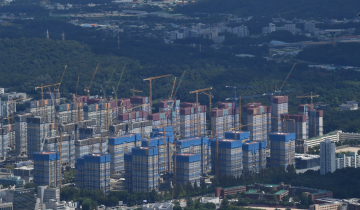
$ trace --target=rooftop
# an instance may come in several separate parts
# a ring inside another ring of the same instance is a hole
[[[246,192],[244,193],[246,194],[250,194],[255,193],[260,189],[252,189]]]
[[[283,133],[277,132],[272,134],[281,135],[288,135],[290,133]]]

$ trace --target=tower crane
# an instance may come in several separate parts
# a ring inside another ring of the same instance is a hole
[[[134,88],[133,88],[129,90],[133,92],[133,96],[135,96],[135,93],[138,92],[142,92],[144,91],[137,90]]]
[[[201,135],[200,128],[199,112],[199,107],[198,96],[199,92],[203,92],[207,90],[211,90],[213,88],[211,87],[207,88],[206,88],[193,91],[189,92],[191,94],[196,93],[196,102],[197,118],[197,135],[199,136]]]
[[[100,64],[99,62],[96,68],[91,81],[89,85],[90,86],[85,87],[84,92],[85,90],[88,94],[87,95],[89,99],[90,97],[90,89],[95,76],[98,70],[99,64]]]
[[[310,92],[310,95],[298,96],[295,98],[310,98],[311,100],[311,107],[313,107],[313,98],[316,98],[320,96],[318,95],[313,95],[313,92]],[[316,134],[316,122],[314,117],[313,126],[313,135],[315,138]]]
[[[206,95],[209,97],[209,110],[211,113],[212,103],[212,98],[214,98],[214,96],[210,93],[212,92],[208,93],[204,92],[199,92]],[[213,135],[211,131],[211,139],[213,139]],[[211,127],[212,129],[212,124]]]
[[[44,87],[42,83],[41,86],[37,87],[34,88],[36,89],[34,90],[41,89],[41,93],[42,103],[43,109],[42,116],[44,116],[44,108],[45,110],[43,95],[43,88],[54,86],[60,86],[61,83],[55,83],[57,84],[45,85]]]
[[[237,98],[237,89],[253,89],[258,87],[248,86],[225,86],[228,88],[233,88],[234,90],[234,96],[233,98],[229,98],[225,100],[234,100],[235,107],[234,108],[234,113],[236,113],[237,105],[237,101],[235,101],[239,99],[239,124],[241,124],[241,97]],[[236,128],[236,114],[234,114],[234,128]]]
[[[295,98],[310,98],[311,100],[311,108],[313,104],[313,98],[319,97],[319,95],[313,95],[313,92],[310,92],[310,95],[298,96]]]
[[[294,69],[297,63],[295,63],[292,67],[290,71],[285,79],[282,84],[280,88],[281,89],[277,88],[276,84],[275,86],[277,90],[277,91],[274,92],[282,92],[282,89],[287,81],[287,80]]]
[[[164,75],[160,76],[152,77],[144,79],[142,80],[145,81],[149,81],[150,83],[150,114],[152,114],[152,81],[156,79],[167,77],[172,76],[172,74],[167,74],[169,75]]]
[[[55,90],[56,92],[57,90],[57,97],[59,101],[58,105],[59,103],[60,105],[60,94],[59,90],[64,76],[67,66],[66,64],[60,81],[57,85],[56,84],[54,88]]]

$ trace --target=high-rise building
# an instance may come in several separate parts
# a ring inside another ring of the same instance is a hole
[[[172,124],[173,128],[173,131],[180,133],[180,100],[176,100],[172,101],[172,100],[165,99],[161,101],[160,100],[158,104],[159,108],[159,112],[165,112],[169,115],[168,111],[170,111],[169,108],[172,104],[171,116],[170,114],[170,120],[168,124]],[[153,124],[154,126],[156,125],[154,124]]]
[[[109,151],[111,159],[110,160],[110,173],[113,174],[117,174],[125,170],[124,165],[124,154],[128,153],[132,151],[132,148],[136,147],[136,142],[141,140],[141,135],[139,134],[130,134],[126,135],[117,137],[110,137],[108,142],[109,146]]]
[[[144,111],[144,120],[148,118],[147,117],[150,113],[150,100],[152,100],[148,97],[138,96],[132,96],[134,97],[130,97],[131,106],[133,107],[132,111]],[[137,107],[138,108],[133,108],[135,107]]]
[[[304,25],[304,31],[310,32],[314,32],[315,30],[315,23],[313,22],[305,22]]]
[[[246,125],[245,129],[250,132],[250,140],[259,141],[263,141],[268,140],[267,144],[270,145],[269,138],[269,134],[271,130],[271,121],[272,117],[271,112],[271,107],[269,106],[262,106],[261,103],[249,103],[243,106],[243,124]]]
[[[37,152],[33,154],[34,166],[34,183],[39,186],[46,185],[51,186],[55,186],[53,187],[59,186],[60,182],[61,168],[60,166],[59,155],[57,152],[44,151],[42,152]]]
[[[8,148],[9,135],[9,131],[8,128],[0,128],[0,161],[2,161],[6,160]]]
[[[304,140],[308,139],[307,132],[308,134],[307,129],[308,127],[306,121],[306,115],[301,115],[285,114],[281,114],[282,124],[281,129],[283,132],[290,133],[295,133],[296,135],[296,140]]]
[[[102,152],[105,153],[108,149],[108,140],[107,142],[108,137],[106,136],[102,137],[104,138],[89,138],[75,141],[75,158],[84,157],[82,156],[94,153],[100,153],[100,147],[103,147],[102,148]]]
[[[76,185],[80,188],[91,190],[102,190],[106,194],[110,192],[110,154],[90,154],[77,159],[75,166],[76,172]]]
[[[222,139],[224,140],[218,140],[218,155],[216,155],[216,140],[211,141],[211,156],[212,172],[215,174],[218,166],[219,177],[226,175],[230,176],[239,177],[241,176],[243,168],[243,164],[242,141],[237,140]]]
[[[27,113],[30,113],[36,116],[41,116],[45,118],[46,122],[53,123],[55,122],[55,108],[52,100],[50,99],[46,99],[42,100],[37,100],[39,101],[33,100],[34,101],[25,102],[26,110]]]
[[[309,138],[320,136],[323,136],[323,110],[310,110],[308,116],[309,114]]]
[[[174,150],[174,146],[172,145],[174,142],[174,138],[171,136],[165,136],[165,140],[162,133],[162,131],[159,136],[157,135],[152,138],[148,139],[144,139],[141,143],[142,148],[143,147],[157,147],[158,149],[158,167],[159,173],[165,173],[168,171],[172,171],[172,163],[173,157],[171,157],[172,151]],[[166,142],[169,142],[169,148],[168,147]],[[173,129],[170,126],[166,128]],[[168,149],[169,150],[169,154],[168,151]],[[171,134],[172,136],[172,131]],[[170,155],[169,157],[168,154]]]
[[[62,167],[66,166],[70,166],[68,167],[74,166],[75,162],[75,149],[74,140],[71,140],[71,136],[67,134],[64,134],[62,138],[61,148],[62,166]],[[46,151],[56,151],[60,152],[59,149],[60,141],[60,136],[56,136],[54,137],[50,137],[45,139],[43,150]]]
[[[295,168],[295,133],[272,133],[268,136],[271,142],[270,147],[270,165],[277,168],[281,166],[285,167],[285,169],[286,169],[288,165],[293,165]]]
[[[336,166],[335,159],[336,158],[335,153],[335,143],[330,140],[331,139],[326,139],[325,142],[321,142],[320,145],[320,174],[324,175],[329,172],[332,173],[336,170]]]
[[[26,119],[32,115],[28,113],[27,114],[23,114],[15,116],[15,154],[21,156],[23,156],[27,154],[27,121]]]
[[[182,102],[184,103],[180,103],[180,137],[183,138],[188,138],[196,136],[205,136],[206,134],[206,106],[202,105],[199,104],[198,111],[195,103]],[[199,122],[199,126],[197,126],[198,121]],[[197,120],[198,118],[199,116],[199,120]]]
[[[125,171],[124,175],[125,181],[124,185],[126,190],[132,191],[132,154],[131,152],[129,153],[124,154],[124,167]]]
[[[126,165],[125,170],[126,177],[132,176],[131,183],[126,182],[127,190],[131,191],[140,192],[146,192],[154,190],[158,190],[159,186],[158,177],[159,176],[158,169],[158,157],[159,151],[157,147],[137,147],[132,149],[132,153],[125,156]],[[131,167],[128,166],[131,165]]]
[[[66,123],[77,122],[81,120],[79,119],[84,119],[84,113],[82,108],[82,104],[81,102],[79,103],[73,103],[57,105],[55,107],[56,113],[57,111],[58,122],[59,124]]]
[[[210,140],[206,137],[196,137],[192,138],[179,140],[176,141],[176,146],[177,154],[183,153],[198,154],[200,155],[200,164],[199,169],[201,170],[201,174],[205,173],[211,169],[210,160],[211,162],[211,155]]]
[[[244,173],[248,172],[253,173],[258,173],[261,169],[266,167],[267,148],[266,141],[261,141],[263,142],[257,141],[247,141],[242,143],[243,159],[243,171]]]
[[[25,120],[27,120],[27,134],[28,148],[27,146],[28,152],[28,157],[31,158],[34,152],[39,152],[44,150],[44,143],[46,138],[50,137],[55,134],[54,125],[49,123],[47,123],[46,118],[41,116],[37,116],[33,117],[29,117]]]
[[[110,104],[106,103],[100,103],[96,104],[88,104],[83,106],[84,118],[84,120],[96,120],[96,125],[101,127],[101,129],[108,130],[107,125],[110,125],[112,122],[113,117],[112,116],[112,111],[106,110],[109,108]],[[107,121],[108,119],[109,121],[109,122]]]
[[[271,112],[272,116],[271,123],[272,132],[282,132],[281,127],[282,127],[281,122],[281,114],[287,114],[288,112],[288,96],[272,96],[273,103],[271,108]]]
[[[201,178],[200,171],[201,173],[200,166],[200,154],[182,153],[176,155],[176,184],[180,184],[184,186],[189,182],[193,185],[195,184],[196,181],[198,187],[200,184],[200,176]]]
[[[226,137],[224,136],[226,131],[231,131],[229,130],[235,127],[233,126],[239,127],[239,111],[238,107],[237,110],[234,109],[235,105],[234,103],[230,103],[218,102],[217,104],[217,108],[211,110],[211,130],[214,136],[217,136],[218,139],[223,139]]]

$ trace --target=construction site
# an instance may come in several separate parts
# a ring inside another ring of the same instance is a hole
[[[59,83],[41,86],[34,89],[41,91],[41,100],[25,101],[26,113],[17,114],[14,110],[9,118],[2,118],[0,136],[1,146],[0,155],[1,161],[6,161],[9,151],[19,160],[34,159],[34,169],[37,175],[36,183],[54,186],[62,185],[62,173],[68,168],[76,168],[76,186],[80,188],[93,189],[102,189],[107,194],[110,190],[109,176],[124,179],[123,188],[132,191],[164,191],[180,184],[184,185],[188,182],[200,184],[201,180],[209,177],[226,175],[239,177],[246,172],[256,172],[270,165],[277,167],[295,164],[295,148],[301,148],[306,153],[306,139],[323,135],[323,111],[314,109],[313,101],[318,95],[312,94],[298,97],[311,98],[311,103],[298,105],[299,113],[288,114],[288,96],[281,95],[294,90],[281,90],[287,80],[277,91],[250,96],[237,96],[237,90],[252,88],[247,86],[226,86],[235,93],[233,98],[224,99],[213,108],[211,91],[212,87],[191,91],[195,102],[181,102],[176,96],[186,71],[179,78],[175,78],[168,98],[159,100],[157,107],[159,112],[153,113],[152,81],[174,75],[164,75],[143,79],[149,82],[149,96],[135,96],[143,91],[132,89],[133,96],[129,98],[118,98],[117,89],[113,87],[113,96],[106,96],[102,87],[103,96],[91,96],[90,92],[93,80],[99,68],[98,64],[86,89],[87,96],[73,94],[72,102],[66,102],[59,96],[63,76]],[[259,97],[269,97],[271,102],[269,106],[254,102],[241,105],[241,99],[257,98]],[[199,104],[199,94],[205,94],[209,100],[209,105]],[[9,104],[15,104],[22,99],[15,99]],[[54,177],[54,170],[56,179],[48,180],[49,176]],[[86,174],[96,174],[100,175],[90,176]],[[62,76],[67,72],[65,67]]]

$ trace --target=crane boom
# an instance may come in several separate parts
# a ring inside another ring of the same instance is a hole
[[[98,70],[99,64],[100,64],[99,62],[96,68],[91,81],[88,87],[84,88],[86,89],[84,90],[88,92],[88,99],[90,96],[90,89],[95,76]]]
[[[152,114],[152,80],[156,79],[161,78],[172,76],[172,74],[167,74],[169,75],[164,75],[160,76],[152,77],[144,79],[142,80],[145,81],[149,81],[150,85],[150,114]]]
[[[290,75],[294,69],[297,63],[295,63],[292,67],[290,71],[284,81],[282,85],[279,90],[281,92],[282,89]]]

